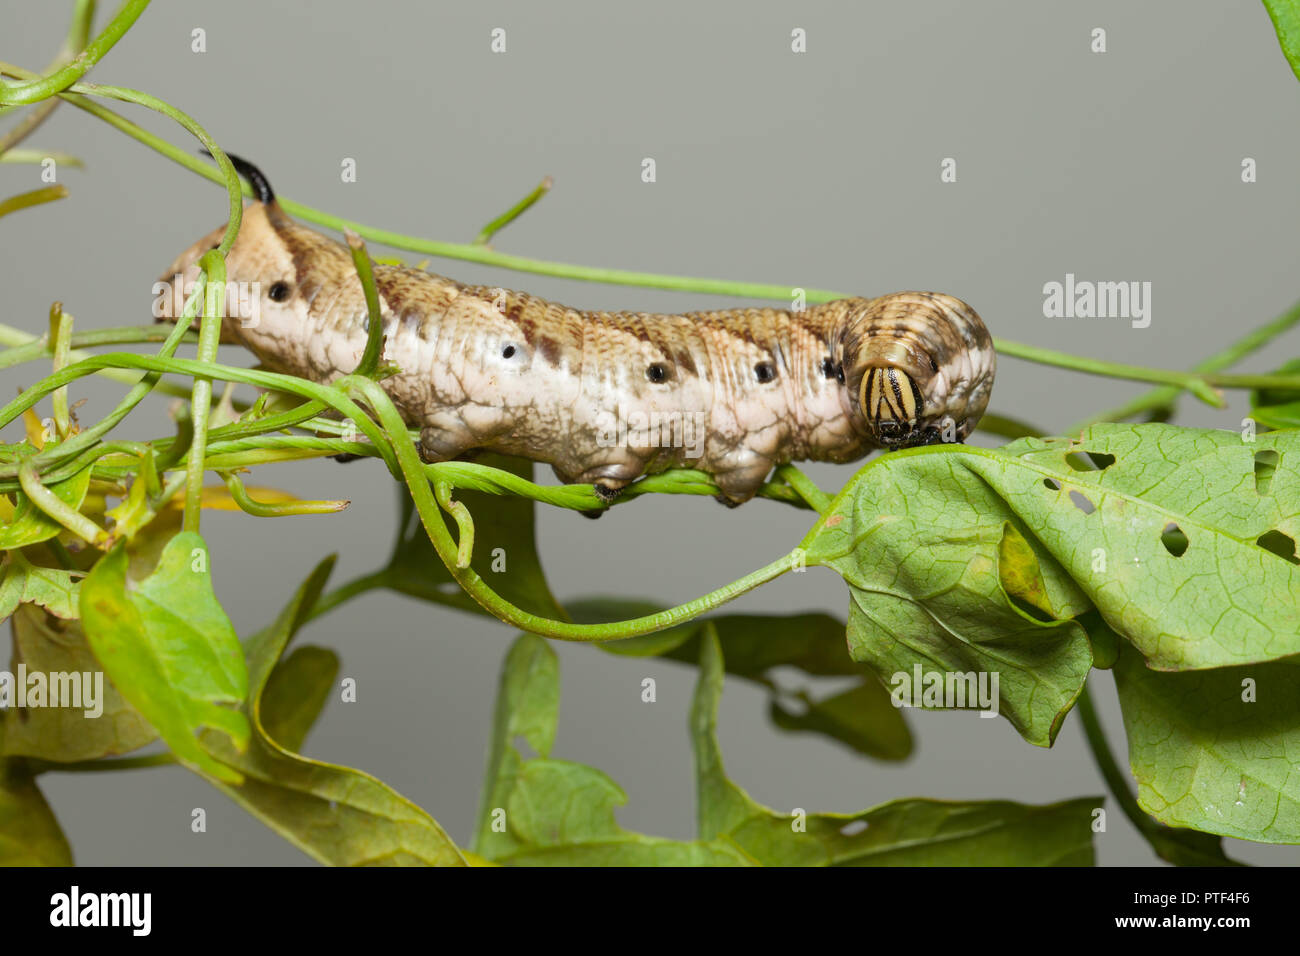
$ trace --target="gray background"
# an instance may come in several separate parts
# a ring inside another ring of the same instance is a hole
[[[1261,4],[1250,2],[1096,2],[648,3],[157,2],[91,78],[153,92],[191,113],[226,147],[259,163],[283,195],[381,228],[461,241],[551,173],[554,192],[496,240],[502,250],[581,264],[787,283],[869,295],[910,288],[940,289],[969,300],[1000,337],[1124,361],[1187,368],[1294,301],[1300,96]],[[331,703],[306,745],[307,754],[369,771],[428,809],[458,840],[467,840],[476,808],[498,669],[512,633],[494,622],[375,592],[314,623],[299,639],[335,648],[360,689],[356,704]],[[65,106],[26,146],[72,150],[89,168],[61,172],[72,198],[3,220],[5,322],[38,332],[55,297],[87,328],[146,321],[152,281],[180,249],[224,219],[224,193],[83,113]],[[1025,745],[1006,722],[909,711],[918,752],[901,766],[858,759],[820,738],[774,732],[757,688],[731,681],[722,706],[720,735],[730,775],[771,807],[851,811],[904,795],[1049,801],[1105,791],[1073,717],[1051,751]],[[646,498],[595,523],[556,509],[538,512],[543,557],[558,598],[607,593],[677,604],[782,555],[809,527],[808,515],[762,501],[731,512],[706,499]],[[616,659],[588,647],[558,645],[565,691],[556,755],[601,767],[629,792],[620,823],[650,833],[690,838],[694,809],[686,716],[695,671],[678,665]],[[265,624],[324,552],[342,548],[336,585],[385,561],[396,518],[393,483],[375,463],[311,464],[266,469],[257,478],[307,497],[350,497],[341,516],[266,521],[214,512],[205,517],[218,593],[242,634]],[[184,769],[49,776],[42,781],[82,864],[301,864],[307,858]],[[992,407],[1055,430],[1140,391],[1132,386],[1003,359]],[[1070,273],[1097,280],[1152,281],[1154,322],[1142,331],[1121,320],[1043,318],[1042,285]],[[580,284],[438,260],[431,267],[465,280],[515,286],[578,306],[676,310],[724,303],[704,296]],[[61,42],[70,4],[0,2],[3,57],[40,69]],[[847,610],[846,587],[829,571],[781,578],[731,606],[735,611]],[[1110,830],[1096,839],[1101,864],[1143,864],[1155,860],[1111,803]],[[143,439],[168,430],[161,399],[128,420],[124,435]],[[1123,754],[1122,730],[1109,674],[1094,678],[1107,729]],[[1245,412],[1240,392],[1226,414],[1186,403],[1184,423],[1230,426]],[[1294,851],[1228,841],[1230,853],[1260,863],[1293,863]],[[85,382],[86,420],[96,420],[121,387]],[[40,186],[34,167],[2,167],[5,195]],[[1297,353],[1293,334],[1242,368],[1264,370]],[[839,488],[853,469],[823,465],[811,471],[825,488]],[[2,373],[8,395],[39,375],[31,365]],[[143,123],[191,149],[182,131],[135,109]],[[190,808],[208,808],[208,833],[190,833]],[[658,678],[659,703],[640,703],[642,677]],[[1107,28],[1109,53],[1090,53],[1090,30]],[[508,30],[508,53],[489,53],[489,31]],[[955,156],[959,181],[940,184],[939,162]],[[1259,182],[1240,183],[1242,157],[1258,160]],[[790,30],[807,29],[808,53],[790,53]],[[357,159],[358,182],[340,183],[341,158]],[[192,28],[207,29],[207,53],[190,52]],[[640,182],[640,161],[656,158],[658,182]],[[222,359],[248,365],[248,354],[227,348]]]

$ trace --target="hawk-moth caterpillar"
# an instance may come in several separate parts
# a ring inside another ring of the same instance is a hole
[[[966,438],[985,410],[996,372],[991,336],[974,310],[949,294],[918,292],[838,300],[804,309],[744,308],[672,315],[576,310],[523,293],[468,285],[416,269],[378,265],[374,270],[386,335],[381,359],[401,370],[381,383],[409,425],[420,428],[420,451],[426,461],[449,460],[477,450],[493,450],[550,464],[564,482],[591,482],[607,501],[637,477],[679,465],[709,472],[729,505],[750,499],[776,465],[798,460],[851,461],[876,448],[892,449]],[[239,296],[227,295],[221,341],[243,344],[269,368],[324,383],[355,370],[366,343],[368,321],[363,290],[347,247],[294,221],[281,209],[265,177],[251,163],[230,157],[258,196],[246,206],[238,236],[226,258],[227,283],[254,290],[253,322]],[[161,279],[172,294],[197,280],[197,260],[220,241],[223,226],[186,249]]]

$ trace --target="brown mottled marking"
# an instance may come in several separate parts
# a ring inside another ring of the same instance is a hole
[[[503,290],[467,286],[423,271],[379,265],[374,271],[387,333],[382,360],[401,369],[382,383],[406,421],[421,429],[421,452],[427,460],[445,460],[475,449],[490,449],[550,463],[563,481],[593,482],[608,497],[641,475],[683,465],[709,472],[730,504],[751,498],[775,465],[798,460],[851,461],[876,448],[890,449],[967,436],[986,408],[996,369],[991,339],[978,315],[959,299],[938,293],[904,292],[873,299],[849,298],[795,312],[770,308],[720,310],[676,315],[576,310],[523,293],[504,292],[504,315],[494,304]],[[263,201],[248,204],[237,240],[227,258],[227,279],[261,288],[256,322],[230,313],[223,328],[223,341],[240,342],[272,368],[325,383],[353,370],[365,346],[365,297],[346,248],[285,216],[266,186]],[[220,240],[221,228],[197,242],[174,262],[162,281],[193,282],[199,257]],[[276,303],[265,292],[276,282],[291,282],[290,296]],[[655,364],[664,367],[663,382],[652,381],[646,371]]]

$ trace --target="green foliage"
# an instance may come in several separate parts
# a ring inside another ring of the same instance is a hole
[[[1094,420],[1170,417],[1183,390],[1221,406],[1217,388],[1249,388],[1259,435],[1145,424],[1097,424],[1073,438],[1039,438],[1034,427],[990,413],[985,427],[1018,439],[1000,449],[937,446],[886,455],[864,466],[833,499],[790,465],[779,469],[760,494],[819,514],[801,546],[752,574],[674,609],[614,596],[560,605],[546,583],[534,533],[536,503],[582,511],[602,506],[590,486],[539,486],[531,463],[496,456],[424,466],[381,381],[379,304],[364,244],[348,236],[373,322],[360,368],[329,386],[215,362],[220,322],[205,285],[219,286],[241,217],[240,184],[230,161],[195,120],[148,93],[78,81],[129,29],[148,1],[131,0],[90,40],[92,5],[80,4],[66,45],[44,76],[4,63],[0,112],[38,103],[21,130],[0,135],[0,161],[31,160],[13,146],[65,101],[226,187],[230,218],[184,315],[198,324],[196,359],[174,358],[190,322],[172,328],[157,355],[76,350],[160,340],[157,328],[74,333],[57,303],[43,340],[0,325],[0,368],[50,358],[55,370],[0,409],[0,428],[26,416],[29,441],[0,445],[0,620],[11,620],[13,669],[105,675],[101,718],[75,708],[9,707],[0,712],[0,864],[68,865],[72,853],[37,784],[38,773],[181,762],[317,861],[338,865],[464,865],[467,861],[543,865],[1090,865],[1096,796],[1045,806],[905,798],[852,814],[782,812],[761,805],[726,776],[715,729],[725,673],[763,688],[773,726],[834,741],[856,757],[899,762],[913,753],[903,688],[924,674],[997,678],[997,709],[1028,743],[1049,747],[1075,705],[1110,792],[1160,858],[1181,865],[1228,865],[1220,837],[1300,844],[1295,755],[1300,748],[1300,557],[1300,359],[1264,376],[1218,374],[1300,321],[1296,307],[1187,372],[1121,365],[998,340],[1000,353],[1093,374],[1152,382],[1164,386]],[[489,614],[527,631],[509,650],[501,677],[473,855],[462,851],[428,813],[365,772],[303,757],[303,743],[333,694],[340,660],[324,647],[286,647],[305,624],[365,590],[382,587],[449,608]],[[251,495],[235,472],[277,462],[342,454],[376,455],[399,483],[402,521],[387,564],[326,594],[333,558],[322,561],[270,626],[241,644],[214,591],[199,525],[203,507],[237,507],[259,518],[330,512],[343,504]],[[689,727],[695,756],[699,833],[689,842],[631,832],[617,822],[626,794],[602,771],[555,757],[560,689],[557,657],[544,637],[591,642],[618,658],[659,657],[699,671]],[[789,288],[564,265],[501,255],[485,242],[542,196],[542,187],[486,226],[477,243],[441,243],[357,226],[357,233],[399,248],[573,278],[786,300]],[[768,580],[810,564],[834,568],[849,586],[848,623],[824,613],[704,616]],[[1085,688],[1093,668],[1115,670],[1137,795],[1110,753]],[[84,430],[69,417],[69,391],[83,376],[102,373],[132,386],[117,408]],[[151,392],[188,397],[175,434],[137,442],[115,432]],[[101,106],[101,97],[138,104],[173,120],[211,151],[216,168]],[[706,473],[681,469],[637,481],[622,496],[717,493]],[[272,414],[261,401],[238,415],[224,400],[211,415],[213,381],[278,391],[291,403]],[[1300,76],[1300,3],[1264,0],[1285,55]],[[0,215],[63,195],[61,186],[0,201]],[[344,221],[282,198],[287,212],[335,229]],[[49,398],[58,439],[48,438],[34,407]],[[202,487],[208,470],[222,473],[231,495]],[[920,692],[919,707],[973,706]],[[188,389],[159,381],[165,373],[192,379]],[[166,751],[121,757],[160,740]],[[343,437],[339,417],[366,437]],[[808,302],[837,297],[809,289]]]
[[[1300,747],[1300,664],[1295,658],[1253,665],[1178,673],[1160,673],[1143,666],[1139,655],[1127,648],[1121,655],[1116,674],[1133,771],[1138,783],[1138,800],[1144,810],[1168,825],[1270,843],[1300,843],[1300,777],[1295,766]]]
[[[100,560],[81,586],[80,610],[90,648],[115,687],[155,727],[179,759],[226,782],[238,783],[240,776],[214,760],[200,747],[195,735],[202,726],[218,728],[242,749],[248,743],[249,729],[244,715],[223,705],[240,703],[248,694],[248,682],[238,638],[214,594],[207,566],[207,548],[199,534],[180,532],[167,543],[155,572],[133,585],[127,580],[127,551],[120,545]]]

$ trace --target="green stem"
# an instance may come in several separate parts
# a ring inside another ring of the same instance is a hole
[[[371,227],[280,197],[280,206],[292,215],[335,231],[350,230],[370,241],[426,255],[474,262],[515,271],[597,283],[771,300],[792,300],[797,287],[765,283],[753,283],[583,266],[505,254],[478,243],[455,243],[429,240]],[[1171,385],[1188,390],[1215,407],[1223,407],[1222,399],[1197,374],[1171,370],[1154,369],[1081,357],[998,338],[994,345],[1002,355],[1090,374]],[[62,94],[69,101],[182,166],[214,182],[223,182],[219,173],[210,166],[110,110],[69,93]],[[846,297],[841,293],[820,289],[804,289],[806,302],[824,302]],[[21,75],[26,72],[9,64],[0,64],[0,71]]]
[[[212,379],[205,377],[196,377],[193,383],[191,414],[193,434],[187,458],[187,476],[185,504],[182,531],[196,533],[200,530],[203,479],[208,430],[208,422],[212,393]],[[219,249],[206,252],[200,261],[200,266],[208,276],[203,313],[199,332],[198,361],[206,365],[214,364],[225,307],[225,292],[226,270],[222,253]]]
[[[119,327],[73,333],[70,343],[69,361],[87,358],[94,354],[83,350],[90,346],[165,342],[173,332],[173,326],[154,325],[141,327]],[[10,346],[0,353],[0,370],[29,361],[53,356],[54,352],[46,335],[38,336],[0,323],[0,345]],[[132,385],[141,380],[138,374],[115,369],[102,369],[98,374]],[[190,390],[160,382],[156,389],[181,397],[189,397]],[[180,343],[198,343],[198,334],[186,331],[180,339]]]
[[[249,496],[244,486],[237,476],[230,472],[222,472],[221,475],[233,500],[244,512],[257,517],[274,517],[336,513],[347,507],[349,502],[345,500],[299,500],[271,503],[257,502]]]
[[[78,80],[114,46],[134,23],[149,4],[149,0],[127,0],[102,33],[69,63],[48,76],[31,79],[26,82],[8,85],[0,85],[0,103],[12,105],[24,105],[38,102],[68,88]],[[79,8],[77,17],[83,12]]]
[[[109,772],[123,770],[152,768],[162,766],[169,766],[176,763],[176,758],[169,752],[142,756],[69,762],[57,762],[29,758],[28,762],[35,773],[58,772]]]
[[[354,374],[370,377],[374,374],[380,359],[384,340],[383,321],[373,274],[373,265],[361,237],[348,229],[345,234],[355,269],[361,282],[367,310],[366,330],[367,343]]]
[[[68,364],[73,323],[73,317],[63,312],[61,303],[57,302],[52,305],[50,313],[50,338],[54,340],[53,370],[57,372]],[[70,425],[67,387],[55,390],[51,400],[55,425],[60,440],[64,440],[68,437]]]
[[[31,459],[27,459],[18,467],[18,478],[22,489],[35,506],[49,517],[90,544],[96,546],[102,545],[108,538],[108,533],[64,502],[41,483]]]
[[[1110,748],[1089,691],[1087,682],[1077,700],[1077,708],[1093,758],[1112,794],[1126,816],[1145,837],[1157,830],[1158,826],[1141,808],[1128,786],[1127,778],[1120,768]]]
[[[457,524],[458,534],[456,564],[458,568],[463,569],[470,567],[473,553],[475,530],[471,514],[463,502],[455,501],[451,498],[452,489],[450,484],[444,481],[434,482],[435,495],[439,505],[453,517]]]
[[[808,505],[820,515],[824,515],[830,504],[831,497],[824,492],[799,469],[791,463],[779,467],[776,471],[776,476],[791,486]]]
[[[547,175],[535,189],[508,210],[487,224],[480,232],[473,242],[477,245],[487,245],[496,233],[515,220],[537,202],[552,188],[553,182],[551,177]]]
[[[14,212],[67,197],[69,190],[62,184],[55,184],[13,196],[0,202],[0,218]]]
[[[1209,357],[1194,367],[1193,371],[1202,374],[1213,373],[1236,364],[1300,322],[1300,302],[1267,324],[1253,330],[1223,350]],[[1157,416],[1172,411],[1181,393],[1181,389],[1165,387],[1152,390],[1116,408],[1097,414],[1070,427],[1065,434],[1074,434],[1099,421],[1120,421],[1149,412]]]
[[[490,613],[504,622],[541,636],[572,641],[603,641],[643,635],[685,622],[716,608],[791,570],[796,556],[788,553],[772,563],[691,602],[659,613],[625,621],[600,624],[574,624],[542,617],[522,610],[496,594],[473,569],[458,567],[458,549],[448,530],[415,447],[405,440],[397,440],[394,445],[397,461],[425,530],[436,552],[462,589]],[[391,400],[378,384],[367,379],[349,375],[336,383],[341,389],[364,397],[389,436],[406,436],[405,426]]]

